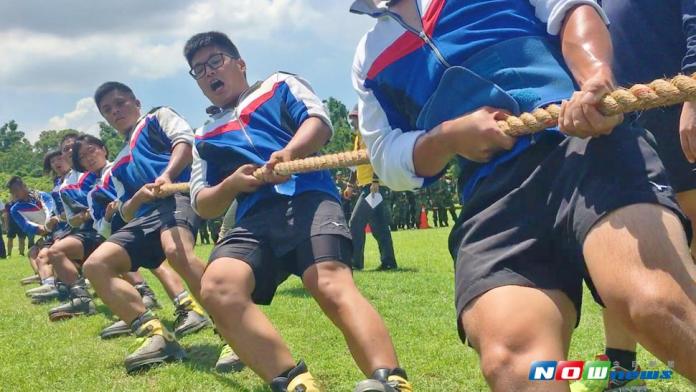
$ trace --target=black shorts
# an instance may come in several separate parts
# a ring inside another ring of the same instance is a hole
[[[221,258],[232,258],[244,261],[252,268],[256,284],[252,296],[254,303],[265,305],[270,304],[279,285],[291,274],[301,277],[305,270],[314,264],[326,261],[339,261],[350,267],[352,256],[352,245],[350,232],[338,200],[325,193],[312,191],[292,197],[280,196],[258,203],[217,243],[209,258],[210,263]]]
[[[110,236],[107,240],[124,248],[127,252],[131,261],[131,271],[136,271],[141,267],[152,269],[159,267],[166,258],[161,243],[161,231],[177,227],[184,227],[191,231],[195,239],[200,220],[191,207],[189,195],[177,194],[159,202],[156,208],[147,214],[132,220]]]
[[[75,238],[82,243],[83,249],[83,258],[81,262],[85,261],[99,245],[104,242],[104,238],[100,235],[94,230],[77,229],[72,231],[66,236],[62,238],[66,238],[71,237]]]
[[[49,233],[49,234],[40,238],[35,242],[34,247],[38,250],[40,250],[44,248],[48,248],[54,244],[56,240],[52,233]]]
[[[683,222],[685,230],[690,231],[688,221],[677,205],[664,169],[643,129],[621,124],[611,135],[593,139],[567,138],[560,134],[545,134],[527,151],[516,158],[499,166],[477,186],[471,198],[466,202],[449,240],[450,251],[455,260],[456,309],[460,336],[464,342],[465,334],[459,323],[461,313],[472,300],[496,287],[513,285],[563,291],[575,305],[579,323],[582,297],[582,283],[585,278],[596,300],[601,301],[589,278],[582,251],[584,241],[591,228],[607,214],[622,207],[639,203],[659,204],[674,212]]]
[[[667,172],[668,177],[675,192],[678,193],[696,189],[696,164],[689,163],[682,150],[679,133],[679,124],[681,109],[681,105],[655,109],[642,113],[636,121],[637,125],[646,128],[654,137],[656,142],[656,150]]]
[[[7,235],[8,239],[13,239],[17,237],[21,238],[22,239],[26,238],[26,234],[22,231],[18,225],[13,221],[9,223],[7,230]],[[10,216],[8,219],[12,219]]]

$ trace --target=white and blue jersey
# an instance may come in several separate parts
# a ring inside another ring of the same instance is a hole
[[[196,196],[203,188],[216,185],[244,164],[262,165],[267,162],[273,152],[283,149],[290,141],[303,122],[311,117],[318,117],[331,128],[330,119],[320,99],[316,96],[307,82],[296,76],[285,73],[275,73],[265,80],[250,87],[240,98],[238,106],[220,113],[211,121],[196,131],[190,187],[192,206],[197,209]],[[237,222],[259,201],[278,195],[294,196],[309,191],[321,191],[339,199],[337,191],[329,172],[327,170],[294,175],[285,183],[273,186],[269,185],[262,186],[255,193],[238,195]]]
[[[574,81],[564,63],[557,38],[567,11],[578,5],[591,5],[607,21],[599,7],[594,0],[416,0],[423,26],[409,26],[382,1],[377,7],[371,0],[355,1],[351,9],[353,13],[366,14],[378,18],[375,26],[363,37],[356,50],[352,73],[354,87],[359,97],[359,126],[370,153],[371,162],[380,179],[395,190],[407,190],[429,185],[437,178],[422,178],[414,172],[413,151],[417,138],[438,124],[486,105],[506,109],[516,114],[570,97],[575,89]],[[490,162],[482,165],[460,158],[462,170],[462,196],[469,194],[476,182],[492,171],[493,167],[519,154],[534,141],[531,137],[521,137],[512,151],[501,153]]]
[[[171,109],[166,107],[160,107],[152,110],[140,119],[128,137],[128,141],[119,153],[110,171],[119,200],[124,203],[132,197],[143,185],[154,182],[164,171],[169,163],[172,149],[179,143],[193,144],[193,132],[188,123]],[[173,182],[189,182],[191,167],[187,167],[177,177],[172,179]],[[156,206],[157,201],[143,205],[136,213],[136,217],[142,216]]]
[[[64,178],[65,177],[55,177],[53,181],[54,186],[51,192],[51,195],[54,201],[55,209],[54,213],[60,220],[54,228],[52,232],[53,238],[59,239],[64,237],[70,232],[71,228],[65,220],[65,211],[61,200],[59,191]]]
[[[97,175],[90,172],[79,172],[72,169],[65,177],[59,189],[60,198],[68,223],[74,216],[87,210],[88,206],[87,195],[94,186],[97,180]],[[92,230],[92,222],[88,221],[77,227],[82,230]]]
[[[32,192],[27,200],[19,200],[15,202],[10,209],[10,213],[11,217],[25,234],[30,235],[36,235],[39,226],[44,226],[51,216],[55,215],[55,203],[53,198],[50,193],[44,192]]]
[[[125,224],[118,213],[114,214],[111,221],[105,220],[106,209],[109,203],[118,200],[117,192],[111,171],[115,163],[109,163],[102,169],[100,177],[95,185],[89,193],[87,198],[90,214],[94,222],[94,227],[97,232],[105,238],[109,237],[113,231],[117,230]]]

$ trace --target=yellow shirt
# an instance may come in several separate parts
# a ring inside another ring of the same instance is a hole
[[[357,166],[356,173],[356,177],[357,185],[361,187],[372,183],[374,177],[374,173],[371,164],[363,164]],[[359,132],[355,137],[354,144],[354,150],[365,149],[366,147]]]

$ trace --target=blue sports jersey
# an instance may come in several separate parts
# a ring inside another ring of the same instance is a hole
[[[171,109],[166,107],[160,107],[152,110],[140,119],[128,137],[128,141],[119,153],[110,170],[118,198],[123,203],[130,199],[143,185],[154,182],[165,170],[171,157],[171,152],[175,145],[182,143],[193,144],[193,132],[188,123]],[[177,177],[173,178],[173,182],[188,182],[190,178],[190,167],[186,167]],[[150,211],[157,205],[158,201],[143,205],[134,216],[139,217]]]
[[[56,225],[53,230],[51,234],[56,238],[62,238],[70,232],[71,228],[69,224],[65,220],[65,210],[63,204],[61,200],[59,191],[62,183],[63,183],[64,177],[55,177],[53,180],[53,184],[54,186],[51,192],[55,207],[55,215],[61,220]]]
[[[607,21],[595,0],[403,0],[415,2],[421,15],[422,26],[409,26],[382,1],[377,6],[371,0],[359,0],[353,4],[351,11],[379,18],[374,27],[363,37],[356,50],[353,67],[353,85],[359,96],[359,113],[360,129],[370,153],[371,162],[380,179],[388,186],[396,190],[414,189],[432,183],[435,178],[424,178],[416,175],[413,160],[413,150],[417,139],[438,124],[427,121],[429,112],[445,111],[442,107],[470,105],[469,111],[488,105],[514,111],[527,111],[571,96],[574,86],[561,56],[557,38],[567,11],[578,5],[591,5]],[[499,164],[521,153],[533,142],[533,137],[521,137],[512,151],[500,153],[489,162],[482,165],[460,158],[462,195],[472,190],[474,184]],[[467,81],[458,93],[459,100],[440,99],[432,102],[437,93],[446,98],[449,86],[444,76],[452,69],[451,75],[463,76]],[[494,99],[487,100],[480,90],[487,90]],[[451,108],[454,116],[445,119],[452,119],[467,112],[456,113],[456,108]]]
[[[109,163],[103,168],[96,184],[89,193],[87,198],[89,206],[89,211],[94,221],[94,227],[97,232],[105,238],[109,237],[113,231],[120,229],[125,223],[117,212],[113,215],[111,221],[105,220],[106,209],[109,203],[118,200],[118,195],[111,171],[115,163]]]
[[[11,217],[25,234],[30,235],[36,235],[39,227],[45,225],[51,216],[55,215],[55,203],[50,193],[44,192],[32,192],[27,200],[23,200],[15,201],[10,210]]]
[[[203,188],[216,185],[244,164],[262,165],[267,162],[273,152],[283,149],[290,141],[303,122],[311,117],[317,117],[331,127],[331,123],[320,99],[316,96],[307,82],[296,76],[285,73],[275,73],[262,82],[258,82],[252,86],[240,97],[238,106],[220,113],[213,120],[196,131],[191,180],[191,201],[195,211],[197,206],[196,196]],[[247,213],[251,207],[261,200],[277,195],[293,196],[309,191],[322,191],[339,199],[335,184],[329,172],[325,170],[309,173],[305,173],[291,176],[290,180],[282,184],[261,186],[255,193],[238,195],[237,221]]]
[[[62,184],[59,189],[60,198],[65,212],[66,218],[68,222],[76,215],[87,210],[88,206],[87,195],[94,186],[97,180],[97,176],[93,173],[89,172],[79,172],[72,170],[66,175]],[[91,230],[93,221],[87,221],[78,227],[84,230]]]

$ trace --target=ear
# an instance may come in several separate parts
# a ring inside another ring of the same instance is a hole
[[[141,107],[141,103],[137,98],[135,101],[136,105],[140,110]]]
[[[241,71],[244,73],[246,72],[246,64],[244,60],[240,58],[237,63],[240,70]]]

